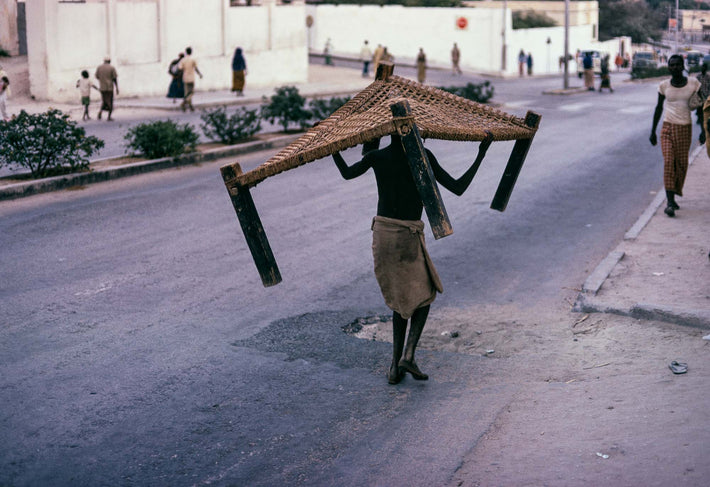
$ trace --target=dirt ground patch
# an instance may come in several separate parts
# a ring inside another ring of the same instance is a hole
[[[494,386],[502,382],[515,384],[519,391],[488,432],[475,445],[451,480],[449,486],[569,486],[598,485],[602,479],[609,485],[703,485],[710,473],[706,455],[710,449],[710,413],[705,406],[710,400],[708,357],[710,342],[702,338],[708,331],[608,314],[572,312],[566,299],[558,307],[542,306],[524,309],[514,305],[473,307],[465,310],[440,308],[434,302],[419,348],[482,355],[499,363],[497,377],[480,377],[480,384]],[[355,334],[369,340],[391,341],[391,320],[372,321]],[[667,365],[674,360],[689,363],[689,372],[683,375],[674,375]],[[426,360],[418,364],[426,372]]]

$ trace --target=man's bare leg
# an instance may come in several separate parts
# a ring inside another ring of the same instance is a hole
[[[396,384],[400,382],[405,375],[403,371],[400,371],[399,364],[400,359],[401,359],[404,347],[407,323],[408,320],[404,319],[400,314],[393,310],[393,360],[388,375],[388,382],[391,384]]]
[[[415,380],[427,380],[428,376],[419,370],[414,358],[415,351],[420,338],[429,313],[430,306],[428,305],[416,310],[412,316],[406,346],[404,352],[404,356],[399,362],[399,367],[410,373]]]

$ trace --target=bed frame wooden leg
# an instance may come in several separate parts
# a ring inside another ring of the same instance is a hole
[[[505,210],[520,172],[524,163],[533,138],[528,139],[520,139],[516,141],[495,195],[490,207],[501,212]],[[529,111],[526,115],[525,124],[532,128],[538,129],[541,115]]]
[[[453,230],[432,170],[427,159],[425,150],[416,124],[412,121],[398,123],[398,130],[409,165],[424,206],[435,239],[439,239],[452,234]],[[404,99],[391,105],[391,111],[394,117],[411,117],[411,111],[409,103]]]
[[[238,163],[220,167],[221,173],[240,223],[241,227],[264,287],[268,287],[280,283],[282,279],[259,216],[255,206],[248,187],[239,185],[233,181],[243,173]]]

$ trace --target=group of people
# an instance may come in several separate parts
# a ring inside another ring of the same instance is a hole
[[[588,91],[595,91],[594,76],[594,61],[591,52],[587,51],[582,58],[584,85]],[[609,68],[609,63],[610,59],[609,55],[604,55],[600,61],[600,76],[601,80],[599,88],[600,94],[605,87],[612,93],[614,91],[611,85],[611,80]]]
[[[191,47],[187,47],[184,53],[179,53],[177,58],[170,62],[168,73],[171,77],[171,81],[168,90],[167,97],[173,99],[174,104],[178,98],[182,98],[181,108],[184,112],[188,109],[194,112],[194,107],[192,103],[192,98],[194,94],[196,75],[202,78],[203,76],[198,67],[197,62],[193,56]]]
[[[100,86],[97,86],[91,82],[88,71],[83,70],[75,86],[80,90],[81,102],[84,107],[83,120],[89,120],[90,93],[92,88],[101,93],[101,105],[97,117],[101,120],[103,111],[107,111],[107,121],[112,120],[114,94],[119,95],[118,76],[115,67],[111,65],[111,58],[105,57],[103,63],[96,70],[94,75]],[[192,55],[192,47],[187,47],[184,53],[180,53],[169,65],[168,72],[171,78],[167,95],[175,104],[178,99],[182,99],[181,109],[194,111],[192,100],[195,88],[196,76],[203,77],[196,60]],[[232,82],[231,91],[235,92],[237,96],[243,96],[247,68],[242,48],[236,47],[232,60]],[[3,86],[4,76],[0,82],[0,113],[6,120],[4,96],[6,90]],[[9,87],[9,79],[6,83]]]
[[[518,55],[518,66],[519,76],[523,77],[524,75],[527,68],[527,75],[532,77],[533,71],[533,57],[531,52],[526,54],[522,48]]]
[[[114,87],[115,89],[115,94],[119,95],[118,76],[115,67],[111,65],[111,61],[110,57],[105,57],[102,64],[98,66],[94,74],[95,78],[99,82],[99,86],[94,85],[89,78],[89,74],[87,70],[81,71],[81,78],[77,79],[76,87],[80,90],[81,102],[84,108],[83,116],[83,120],[89,120],[90,93],[92,88],[100,92],[101,98],[101,103],[97,118],[101,120],[103,111],[107,111],[107,121],[113,121],[112,117],[114,97]]]
[[[614,63],[617,69],[617,71],[621,70],[623,68],[628,68],[631,64],[631,60],[630,56],[628,52],[626,52],[622,57],[621,53],[617,53],[617,56],[615,57],[615,61]]]
[[[370,64],[373,65],[374,72],[376,75],[379,64],[384,61],[390,62],[394,62],[394,56],[389,52],[387,47],[380,44],[379,43],[373,54],[373,52],[370,48],[369,41],[365,39],[360,51],[359,60],[363,63],[362,76],[364,77],[368,77]]]
[[[364,40],[360,53],[359,58],[363,64],[362,77],[369,77],[369,69],[371,62],[374,66],[375,74],[379,65],[382,61],[394,61],[394,57],[388,52],[387,47],[380,44],[379,43],[373,54],[368,40]],[[426,79],[427,63],[426,55],[423,48],[420,47],[416,59],[417,79],[420,83],[424,83]],[[462,74],[459,64],[461,54],[456,42],[451,51],[451,56],[453,75]],[[328,38],[327,48],[329,48],[330,42]],[[328,64],[326,57],[326,64]]]

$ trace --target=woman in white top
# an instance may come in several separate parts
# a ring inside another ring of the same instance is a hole
[[[680,209],[675,200],[675,195],[682,196],[682,190],[688,167],[688,157],[692,139],[692,128],[691,111],[688,105],[688,101],[692,95],[700,89],[700,82],[695,78],[689,78],[684,75],[684,61],[681,55],[671,55],[668,61],[668,67],[671,74],[671,78],[660,83],[657,103],[653,118],[653,124],[650,139],[652,145],[657,145],[656,129],[663,110],[664,102],[666,107],[661,132],[661,147],[664,160],[664,183],[667,199],[667,206],[664,211],[669,217],[675,216],[675,210]]]

